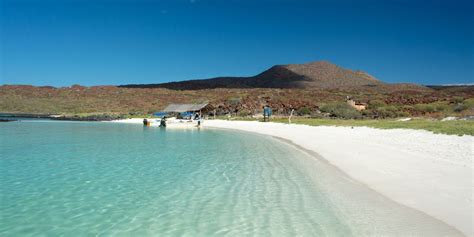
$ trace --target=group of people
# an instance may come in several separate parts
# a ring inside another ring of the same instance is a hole
[[[182,116],[182,114],[178,114],[177,117],[179,119],[185,119],[189,118],[191,120],[198,120],[198,124],[200,125],[201,116],[199,113],[195,113],[188,117],[185,115],[186,116]],[[166,120],[167,118],[165,114],[161,119],[160,122],[160,127],[166,127]],[[145,118],[144,120],[143,118],[143,125],[145,126],[149,126],[151,125],[151,121]]]

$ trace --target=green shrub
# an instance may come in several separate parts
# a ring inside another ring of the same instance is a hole
[[[353,119],[362,118],[361,113],[351,106],[346,103],[330,103],[332,104],[327,104],[322,106],[321,109],[322,112],[330,113],[331,115],[340,118],[349,119]]]
[[[464,106],[465,105],[469,108],[473,108],[474,106],[474,98],[469,98],[471,99],[467,99],[463,101]]]
[[[432,105],[431,104],[427,104],[425,107],[425,111],[431,113],[431,112],[435,112],[435,107]]]
[[[387,106],[383,107],[386,111],[395,112],[399,110],[396,106]]]
[[[297,112],[298,115],[307,115],[311,114],[311,110],[310,109],[306,107],[301,107],[303,108],[299,108]]]
[[[362,115],[368,117],[373,116],[374,114],[374,110],[370,109],[366,109],[366,110],[361,111]]]
[[[405,111],[399,111],[396,113],[397,117],[409,117],[410,115],[411,114]]]
[[[461,112],[467,109],[468,107],[464,104],[456,104],[453,109],[454,112]]]
[[[404,116],[406,112],[402,113],[402,115],[398,115],[400,114],[400,109],[402,109],[403,108],[399,107],[391,105],[392,106],[386,106],[380,107],[375,110],[374,109],[374,114],[377,115],[378,118],[393,118],[401,116]]]
[[[417,104],[413,107],[417,110],[425,113],[430,113],[435,112],[435,107],[433,105],[429,104]]]
[[[246,110],[242,110],[238,112],[238,116],[240,117],[244,117],[251,116],[252,114],[250,111]]]
[[[369,108],[373,109],[377,109],[377,108],[386,106],[386,103],[384,101],[380,100],[373,100],[369,101]]]
[[[453,102],[457,104],[462,103],[464,100],[464,98],[460,96],[454,96],[453,98]]]
[[[438,112],[449,111],[450,109],[449,105],[445,103],[436,103],[435,105],[434,103],[435,109]]]
[[[397,112],[392,109],[394,108],[388,107],[382,107],[376,110],[379,117],[382,118],[393,118],[397,117]]]
[[[240,104],[242,99],[239,97],[232,97],[228,99],[228,102],[233,105],[237,105]]]

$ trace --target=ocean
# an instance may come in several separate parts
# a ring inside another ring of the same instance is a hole
[[[0,236],[196,236],[298,236],[336,236],[399,235],[452,236],[460,234],[447,225],[424,214],[393,202],[350,178],[322,159],[283,141],[271,137],[241,132],[206,128],[190,130],[175,130],[129,124],[120,124],[101,122],[64,122],[40,120],[0,123]]]

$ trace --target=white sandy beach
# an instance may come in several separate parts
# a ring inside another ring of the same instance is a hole
[[[317,153],[329,162],[343,171],[351,177],[394,201],[423,212],[440,220],[456,228],[468,236],[473,236],[473,176],[474,136],[459,136],[435,134],[427,131],[404,129],[394,129],[386,130],[363,127],[343,127],[294,125],[248,121],[206,120],[204,127],[234,129],[274,136],[288,140],[306,149]],[[142,123],[143,118],[114,121],[122,123]]]

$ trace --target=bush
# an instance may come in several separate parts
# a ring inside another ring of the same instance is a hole
[[[372,115],[373,114],[373,110],[371,109],[364,109],[366,110],[362,110],[361,113],[361,114],[365,116],[366,115]]]
[[[351,106],[346,103],[330,103],[332,104],[327,104],[322,106],[321,109],[322,112],[330,113],[331,115],[340,118],[349,119],[353,119],[362,118],[361,113]]]
[[[462,104],[456,104],[453,109],[454,112],[461,112],[467,109],[468,107],[466,105]]]
[[[297,112],[298,115],[307,115],[311,114],[311,110],[310,109],[306,107],[301,107],[303,108],[299,108]]]
[[[237,105],[240,104],[242,99],[239,97],[232,97],[228,99],[228,102],[233,105]]]
[[[400,111],[396,113],[397,117],[409,117],[410,115],[411,114],[405,111]]]
[[[385,109],[387,111],[393,112],[397,112],[398,110],[399,109],[395,106],[386,106],[382,108]]]
[[[431,112],[435,112],[435,107],[432,105],[429,104],[424,107],[425,111],[431,113]]]
[[[378,109],[377,108],[377,113],[380,118],[393,118],[397,117],[397,111],[394,111],[392,107],[390,106],[386,107],[382,107]]]
[[[436,103],[435,105],[434,103],[435,109],[438,112],[449,111],[450,109],[448,104],[442,103]]]
[[[377,109],[377,108],[386,106],[386,103],[384,101],[380,100],[373,100],[369,101],[369,108],[373,109]]]
[[[464,99],[463,97],[459,96],[454,96],[453,98],[453,102],[457,104],[462,103],[463,103]]]
[[[417,110],[422,112],[427,113],[435,112],[435,107],[433,105],[429,104],[417,104],[413,107]]]
[[[252,115],[252,113],[250,111],[246,110],[242,110],[238,112],[238,116],[241,117],[247,117]]]
[[[463,101],[464,106],[465,105],[469,108],[473,108],[474,106],[474,98],[469,98],[471,99],[467,99]]]

